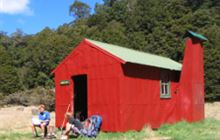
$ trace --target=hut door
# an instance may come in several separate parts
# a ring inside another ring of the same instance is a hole
[[[74,94],[73,102],[74,104],[74,116],[78,118],[80,117],[81,122],[82,121],[86,119],[87,117],[87,75],[79,75],[77,76],[73,76],[74,90],[73,94]]]

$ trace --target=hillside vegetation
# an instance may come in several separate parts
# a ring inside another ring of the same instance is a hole
[[[209,40],[204,43],[205,49],[205,82],[206,98],[211,100],[220,98],[220,8],[220,0],[144,0],[103,0],[103,4],[96,4],[93,14],[88,5],[77,0],[70,7],[70,14],[73,18],[73,22],[61,25],[56,29],[51,29],[47,27],[38,33],[33,35],[29,35],[24,33],[19,29],[14,33],[10,35],[3,31],[0,32],[0,99],[4,98],[10,94],[35,88],[40,86],[48,88],[53,88],[53,77],[49,74],[67,54],[84,38],[88,38],[109,43],[120,45],[126,47],[169,57],[177,61],[181,62],[183,58],[184,42],[184,33],[188,30],[192,30],[206,36]]]

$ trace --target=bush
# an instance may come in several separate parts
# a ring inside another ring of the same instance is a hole
[[[28,90],[20,92],[17,92],[9,95],[5,97],[4,98],[0,103],[0,105],[21,105],[25,106],[36,105],[43,104],[45,105],[47,110],[52,111],[54,110],[54,92],[51,90],[40,87],[30,90]],[[1,96],[0,94],[0,98],[1,100]]]
[[[28,104],[28,97],[30,97],[26,95],[22,92],[18,92],[18,93],[9,94],[7,97],[6,95],[2,102],[2,105],[20,105],[27,106]]]
[[[19,77],[18,77],[16,69],[12,66],[8,66],[2,65],[0,67],[0,92],[6,93],[9,94],[14,93],[16,91],[21,90],[21,84],[19,80]]]
[[[4,94],[2,93],[0,93],[0,105],[1,103],[4,98]]]

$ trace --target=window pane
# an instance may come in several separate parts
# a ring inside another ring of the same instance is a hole
[[[171,94],[170,96],[170,84],[169,75],[169,71],[163,70],[165,71],[161,71],[161,75],[160,88],[160,97],[163,98],[170,98]]]
[[[168,94],[167,89],[168,91],[167,85],[163,86],[165,87],[164,94],[168,95],[166,94]]]

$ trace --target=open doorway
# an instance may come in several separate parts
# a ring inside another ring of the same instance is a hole
[[[87,75],[77,75],[72,77],[74,85],[74,93],[73,91],[74,97],[73,101],[74,103],[74,116],[78,118],[82,121],[84,121],[87,117]]]

